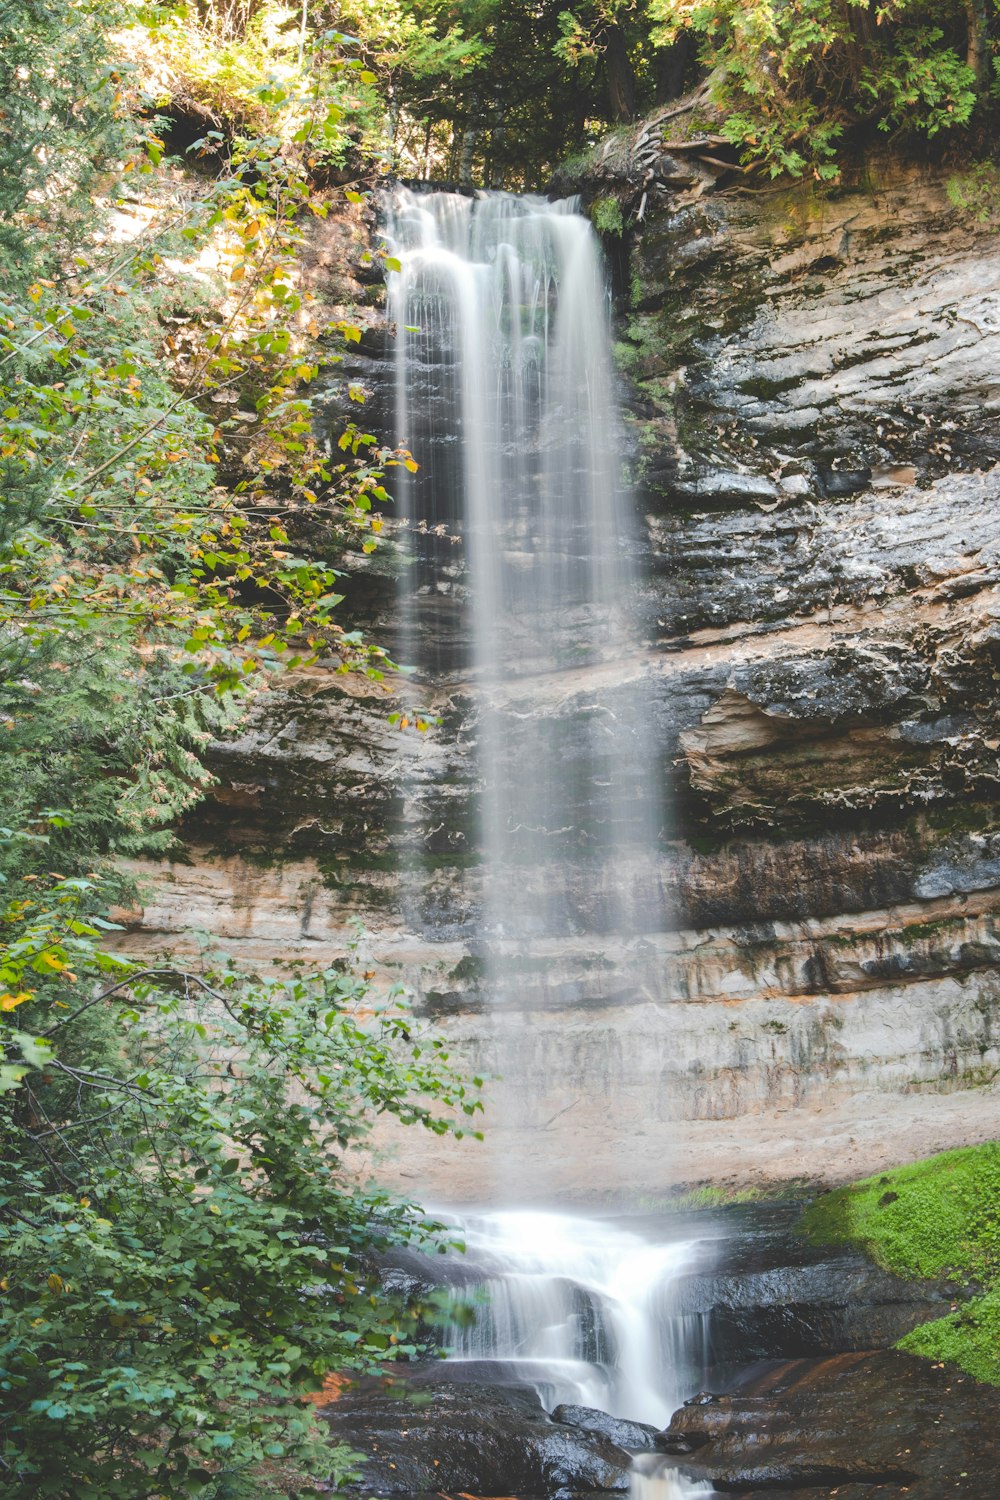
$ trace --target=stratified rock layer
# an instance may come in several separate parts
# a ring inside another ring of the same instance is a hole
[[[581,1196],[650,1191],[673,1179],[817,1175],[834,1181],[895,1159],[1000,1133],[1000,693],[1000,259],[996,235],[957,217],[942,177],[887,165],[828,198],[805,186],[765,193],[705,187],[705,174],[651,189],[631,249],[632,304],[619,345],[630,411],[646,582],[633,607],[643,647],[629,660],[512,682],[498,708],[509,736],[536,713],[554,717],[567,778],[587,715],[609,714],[637,679],[656,727],[669,820],[657,848],[631,872],[650,949],[637,952],[609,930],[615,894],[596,862],[524,870],[530,889],[561,883],[576,929],[529,969],[509,957],[520,1000],[505,1017],[492,1014],[483,988],[477,830],[479,695],[468,673],[461,550],[442,540],[414,603],[413,630],[435,646],[436,676],[400,690],[441,720],[426,736],[392,729],[382,689],[317,667],[262,709],[242,737],[216,750],[219,793],[188,827],[188,861],[156,868],[134,950],[176,947],[186,929],[205,927],[252,964],[340,956],[358,919],[368,928],[362,954],[384,983],[403,982],[477,1072],[505,1074],[490,1126],[496,1159],[532,1161],[534,1178]],[[410,1132],[395,1145],[398,1178],[438,1197],[481,1197],[493,1171],[483,1156],[424,1144]],[[346,585],[349,607],[385,629],[393,614],[392,550]],[[365,336],[369,385],[383,384],[390,351],[377,332]]]

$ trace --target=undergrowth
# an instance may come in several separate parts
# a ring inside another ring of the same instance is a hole
[[[984,1292],[953,1313],[915,1329],[901,1340],[898,1347],[930,1358],[951,1361],[979,1379],[1000,1385],[1000,1140],[952,1151],[863,1180],[824,1196],[804,1215],[803,1229],[814,1243],[859,1243],[883,1268],[907,1278],[947,1277]]]

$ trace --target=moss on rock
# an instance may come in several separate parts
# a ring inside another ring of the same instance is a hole
[[[952,1151],[859,1182],[821,1197],[805,1214],[801,1227],[813,1243],[858,1243],[885,1269],[910,1278],[948,1277],[986,1291],[964,1306],[907,1334],[898,1347],[930,1358],[951,1361],[979,1379],[1000,1385],[1000,1141]]]

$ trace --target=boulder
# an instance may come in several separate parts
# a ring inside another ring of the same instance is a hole
[[[530,1386],[441,1383],[430,1389],[388,1390],[345,1395],[321,1412],[333,1439],[364,1456],[363,1477],[355,1490],[367,1497],[419,1492],[465,1492],[478,1497],[521,1495],[556,1497],[572,1494],[628,1490],[630,1454],[602,1433],[551,1421]]]
[[[653,1447],[657,1432],[656,1428],[648,1424],[614,1417],[599,1409],[566,1403],[555,1406],[551,1416],[555,1422],[606,1438],[621,1448],[629,1450],[645,1450]]]
[[[686,1440],[686,1468],[725,1493],[760,1500],[801,1496],[801,1500],[880,1500],[905,1493],[909,1500],[981,1500],[995,1493],[1000,1466],[1000,1393],[953,1368],[894,1351],[842,1354],[828,1359],[784,1362],[731,1393],[702,1404],[685,1405],[672,1419],[670,1434],[677,1444]]]

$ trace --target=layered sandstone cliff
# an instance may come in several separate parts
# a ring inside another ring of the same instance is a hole
[[[388,1172],[432,1195],[477,1196],[494,1153],[548,1160],[569,1193],[651,1192],[679,1179],[838,1176],[1000,1131],[1000,700],[1000,240],[950,206],[946,174],[885,165],[832,195],[803,186],[759,192],[662,157],[637,185],[615,175],[589,189],[631,195],[644,212],[632,235],[619,352],[629,416],[646,583],[633,605],[643,647],[631,660],[517,683],[502,708],[512,735],[527,714],[558,717],[571,758],[574,725],[639,678],[656,730],[670,815],[655,859],[640,873],[655,969],[601,927],[607,894],[593,870],[567,872],[583,935],[556,945],[540,971],[522,975],[523,1009],[497,1018],[481,983],[475,748],[480,702],[465,665],[462,550],[445,541],[416,602],[417,629],[435,642],[437,670],[425,683],[401,687],[441,720],[427,737],[395,730],[382,688],[317,667],[265,704],[242,736],[215,751],[220,788],[184,831],[185,857],[149,870],[144,916],[127,945],[149,952],[201,927],[253,965],[339,956],[360,920],[364,958],[386,983],[401,982],[479,1071],[504,1071],[487,1148],[405,1140]],[[348,607],[391,632],[397,559],[392,547],[348,585]],[[375,327],[364,343],[365,380],[384,388],[392,335]]]

